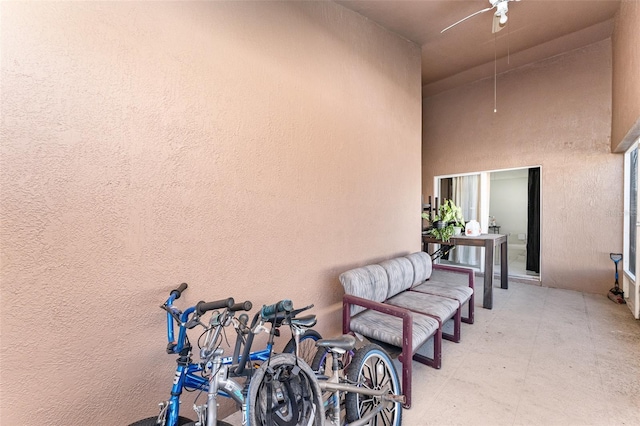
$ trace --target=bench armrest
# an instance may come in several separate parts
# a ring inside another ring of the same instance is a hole
[[[402,338],[403,344],[403,353],[411,360],[413,330],[412,332],[413,320],[412,312],[407,309],[370,300],[351,295],[345,294],[343,297],[343,333],[347,334],[351,331],[350,327],[351,311],[351,305],[355,305],[359,306],[403,319],[403,334]]]
[[[432,267],[433,271],[438,270],[455,273],[468,275],[468,280],[470,288],[474,289],[475,285],[475,274],[473,269],[471,268],[454,266],[438,264],[433,264]]]
[[[343,310],[347,309],[350,313],[350,306],[353,305],[361,306],[367,309],[371,309],[383,313],[402,318],[408,317],[409,318],[413,318],[410,310],[400,307],[382,303],[351,295],[345,294],[343,297]]]

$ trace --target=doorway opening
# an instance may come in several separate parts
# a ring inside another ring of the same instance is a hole
[[[435,186],[439,200],[451,199],[461,208],[466,221],[477,220],[480,224],[483,233],[493,233],[507,235],[509,276],[535,280],[540,280],[540,260],[541,170],[539,166],[514,169],[489,171],[456,175],[439,176],[435,178]],[[472,267],[482,272],[484,261],[484,254],[481,248],[458,246],[441,262]],[[498,253],[493,254],[497,266],[502,261]]]

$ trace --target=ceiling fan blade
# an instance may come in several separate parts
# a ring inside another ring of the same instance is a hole
[[[476,12],[464,18],[445,28],[440,32],[443,33],[449,29],[477,15],[491,10],[495,8],[495,6],[491,6],[493,7],[486,8]]]

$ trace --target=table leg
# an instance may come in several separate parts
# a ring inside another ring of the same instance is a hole
[[[506,240],[501,245],[500,255],[501,263],[501,289],[508,289],[508,246]]]
[[[485,243],[485,253],[484,288],[483,307],[487,309],[492,309],[492,304],[493,300],[492,296],[493,282],[493,262],[494,254],[493,256],[494,247],[493,240],[487,240]]]

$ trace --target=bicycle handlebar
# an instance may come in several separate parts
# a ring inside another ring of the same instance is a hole
[[[206,312],[217,309],[226,308],[231,308],[234,304],[234,298],[226,298],[228,299],[223,299],[211,302],[207,302],[201,301],[196,304],[196,309],[197,315],[201,315]]]
[[[314,307],[314,304],[310,304],[302,308],[296,309],[292,311],[291,312],[291,317],[294,318],[299,314]]]
[[[181,297],[181,293],[185,290],[187,289],[188,285],[187,283],[181,283],[178,288],[175,289],[170,292],[170,296],[174,296],[174,300],[178,299]]]
[[[264,319],[271,317],[281,312],[289,312],[293,310],[293,303],[290,299],[285,299],[271,305],[264,305],[260,312],[261,317]]]
[[[237,303],[230,307],[229,308],[230,311],[249,311],[253,308],[252,302],[248,301],[246,301],[241,303]]]
[[[307,306],[300,309],[293,310],[293,301],[286,299],[271,305],[264,305],[260,311],[256,313],[249,328],[250,331],[246,340],[243,353],[235,370],[235,374],[242,375],[244,372],[252,344],[256,331],[256,327],[259,321],[267,321],[272,323],[274,328],[279,328],[285,319],[293,318],[301,312],[313,308],[313,304]]]
[[[261,316],[260,320],[270,322],[274,324],[274,326],[279,327],[281,326],[284,320],[296,318],[299,314],[314,307],[314,304],[312,304],[302,308],[294,309],[290,311],[280,312],[276,314],[267,317]],[[261,312],[257,314],[256,313],[256,317],[260,316]]]

